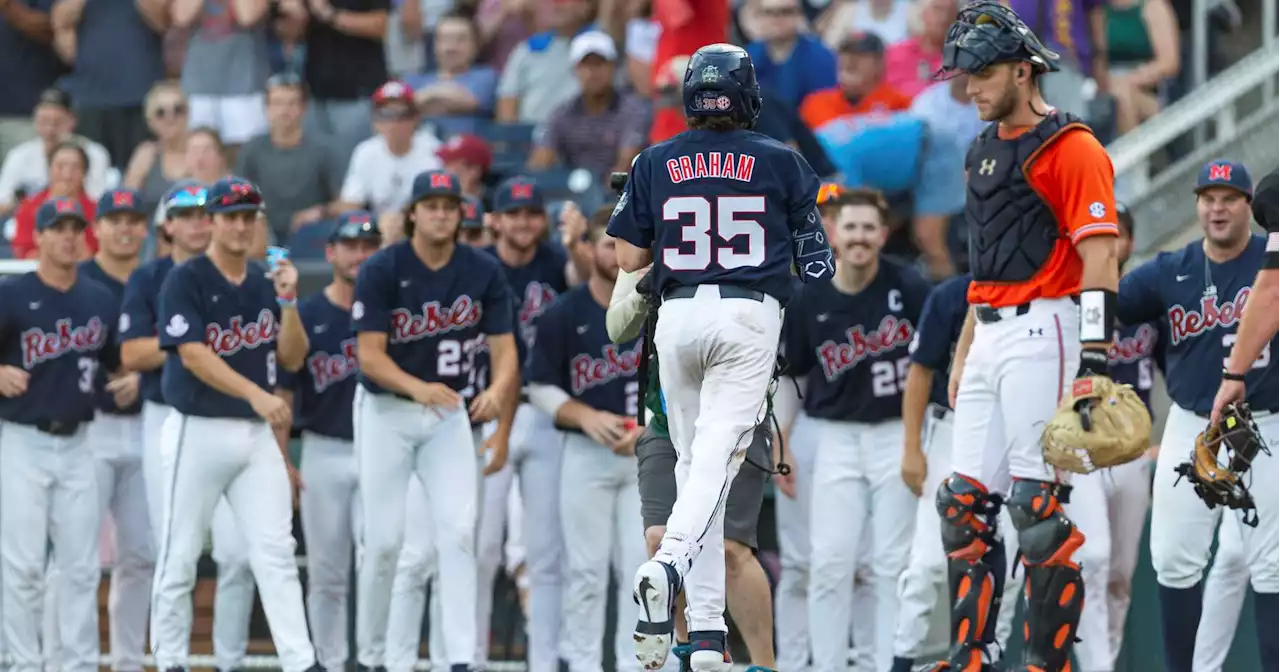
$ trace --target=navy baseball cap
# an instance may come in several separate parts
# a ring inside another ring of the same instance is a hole
[[[207,201],[207,190],[202,184],[194,180],[183,180],[176,183],[166,192],[161,201],[162,210],[166,219],[172,212],[187,210],[203,210]]]
[[[254,211],[260,211],[263,206],[263,198],[257,187],[247,180],[236,177],[228,177],[217,181],[207,189],[205,209],[209,214]]]
[[[327,242],[332,243],[345,240],[368,240],[381,241],[382,235],[377,223],[369,212],[361,210],[344,212],[340,214]]]
[[[84,212],[77,200],[69,198],[53,198],[45,201],[38,209],[36,215],[36,231],[42,231],[52,227],[62,221],[69,219],[74,219],[87,226],[88,222]]]
[[[463,215],[461,225],[462,229],[482,229],[484,213],[483,206],[479,200],[474,197],[468,196],[464,196],[462,206]]]
[[[463,200],[463,195],[458,177],[449,171],[441,170],[433,170],[418,174],[414,179],[412,186],[410,202],[412,204],[430,197],[448,197]]]
[[[1226,187],[1234,189],[1245,195],[1251,201],[1253,197],[1253,182],[1248,170],[1244,165],[1238,162],[1222,160],[1214,160],[1206,164],[1200,171],[1195,188],[1197,194],[1205,189],[1213,187]]]
[[[133,189],[120,188],[106,191],[97,202],[96,214],[99,218],[122,213],[147,216],[140,195]]]
[[[516,176],[506,180],[499,185],[493,195],[493,204],[495,212],[507,212],[523,208],[538,211],[545,211],[545,205],[543,195],[532,179],[524,176]]]

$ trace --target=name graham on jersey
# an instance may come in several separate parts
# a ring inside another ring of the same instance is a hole
[[[422,315],[416,314],[405,308],[397,308],[391,312],[391,343],[406,343],[437,335],[478,325],[482,314],[482,306],[468,295],[460,295],[449,307],[443,307],[437,300],[424,303]]]
[[[1233,300],[1227,301],[1219,305],[1217,297],[1212,295],[1203,297],[1198,310],[1186,308],[1180,304],[1176,304],[1169,308],[1167,313],[1171,329],[1170,342],[1174,345],[1219,326],[1231,327],[1239,320],[1251,291],[1248,286],[1240,289]]]
[[[335,354],[324,352],[317,352],[306,359],[306,365],[311,375],[314,390],[318,394],[323,392],[330,387],[341,382],[358,371],[358,364],[356,343],[358,339],[352,338],[343,341],[340,345],[340,351]]]
[[[36,364],[56,358],[67,352],[87,353],[100,349],[106,342],[106,330],[100,318],[93,317],[82,327],[72,327],[70,318],[56,321],[53,332],[46,332],[40,328],[33,328],[22,332],[21,339],[24,370],[31,370]]]
[[[205,327],[205,342],[219,356],[230,356],[245,348],[254,349],[261,345],[275,340],[278,333],[278,325],[273,313],[268,309],[263,309],[254,322],[244,324],[242,317],[237,315],[231,318],[229,326],[224,329],[220,324],[212,323]]]
[[[749,183],[752,179],[756,157],[749,154],[735,154],[731,152],[699,152],[691,155],[683,155],[668,159],[666,165],[671,183],[679,183],[690,180],[708,178],[727,179]]]
[[[864,333],[862,325],[857,325],[846,331],[847,340],[843,342],[825,341],[816,349],[825,377],[831,381],[866,358],[910,343],[914,333],[914,328],[910,321],[890,315],[883,318],[877,329],[869,334]]]
[[[615,344],[606,345],[601,349],[602,357],[596,358],[588,354],[579,354],[570,360],[571,376],[571,390],[574,395],[580,395],[589,388],[605,384],[621,376],[632,376],[637,373],[642,349],[642,338],[632,349],[623,351]]]
[[[1108,354],[1108,359],[1110,364],[1133,363],[1153,355],[1157,336],[1156,329],[1149,324],[1142,324],[1131,337],[1121,337],[1117,335]]]

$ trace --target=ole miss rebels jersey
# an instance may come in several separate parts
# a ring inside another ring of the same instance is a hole
[[[356,335],[352,328],[349,311],[332,303],[321,290],[298,304],[298,312],[309,339],[309,350],[302,369],[292,375],[282,371],[281,384],[295,390],[295,428],[346,441],[353,441],[353,406],[358,370]]]
[[[784,353],[793,376],[808,376],[804,392],[804,411],[812,417],[851,422],[874,423],[901,417],[901,400],[909,362],[908,349],[931,286],[914,269],[882,257],[876,278],[856,295],[845,294],[829,282],[806,284],[799,290],[786,310],[784,330]]]
[[[511,333],[513,313],[511,293],[499,263],[491,256],[465,246],[457,246],[446,266],[434,271],[426,267],[408,242],[404,241],[380,250],[362,264],[357,279],[351,317],[356,331],[388,334],[387,354],[405,372],[423,381],[441,383],[467,397],[475,395],[469,389],[475,357],[485,336]],[[374,394],[388,393],[361,372],[360,383]]]
[[[202,254],[174,267],[164,282],[160,291],[158,321],[160,346],[169,352],[162,376],[163,395],[168,404],[185,415],[224,418],[258,418],[248,401],[219,392],[201,381],[183,367],[176,349],[183,344],[200,343],[209,347],[233,369],[263,390],[274,391],[278,381],[276,346],[280,325],[280,312],[273,283],[265,277],[268,268],[262,263],[250,261],[243,281],[238,285],[233,284]]]
[[[638,411],[639,395],[638,366],[641,355],[641,338],[616,345],[609,339],[605,322],[606,307],[597,302],[585,284],[571,290],[536,320],[536,336],[525,374],[529,382],[555,386],[589,407],[627,417],[635,417]]]
[[[911,361],[935,372],[929,401],[950,409],[947,387],[949,369],[969,308],[967,293],[972,277],[968,273],[945,280],[931,290],[924,304],[909,351]]]
[[[121,342],[157,336],[158,302],[161,287],[169,272],[175,265],[172,258],[162,257],[140,266],[130,276],[124,290],[119,328]],[[162,404],[166,403],[163,396],[162,367],[141,373],[140,400]]]
[[[78,423],[93,420],[99,368],[114,371],[119,369],[117,301],[108,288],[80,275],[66,292],[48,286],[33,272],[5,277],[0,283],[0,364],[20,368],[30,374],[26,393],[14,398],[0,397],[0,420],[32,425],[40,422]]]
[[[91,279],[110,291],[115,300],[114,305],[121,316],[118,320],[118,326],[124,325],[127,320],[123,319],[122,307],[125,285],[106,273],[95,259],[89,259],[79,264],[79,273],[84,277]],[[141,394],[135,402],[124,408],[117,407],[114,396],[105,390],[105,386],[108,381],[107,371],[99,366],[96,384],[96,407],[99,411],[116,415],[135,415],[140,413],[142,403]]]
[[[1123,277],[1119,285],[1118,318],[1125,324],[1157,322],[1169,396],[1181,408],[1200,414],[1209,413],[1236,335],[1238,323],[1251,290],[1251,285],[1266,254],[1266,238],[1254,234],[1245,250],[1237,257],[1221,264],[1210,262],[1198,240],[1177,251],[1161,253]],[[1276,410],[1278,405],[1276,352],[1278,338],[1274,334],[1246,376],[1247,402],[1257,412]]]
[[[508,265],[500,259],[494,245],[481,249],[499,261],[514,297],[519,335],[518,342],[521,362],[525,362],[534,339],[534,320],[551,306],[558,296],[563,295],[568,288],[565,273],[568,261],[564,251],[544,241],[537,247],[534,257],[528,264],[517,267]]]
[[[1135,391],[1151,411],[1151,394],[1156,366],[1156,351],[1158,340],[1158,327],[1150,322],[1137,325],[1125,325],[1116,329],[1108,360],[1112,379],[1119,383],[1131,385]]]

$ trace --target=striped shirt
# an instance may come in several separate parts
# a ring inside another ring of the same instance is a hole
[[[638,151],[646,145],[651,110],[648,102],[629,94],[616,95],[609,108],[598,114],[592,114],[586,110],[582,97],[578,95],[555,109],[544,124],[535,132],[535,141],[541,146],[553,149],[562,165],[575,168],[584,168],[604,180],[617,164],[619,152],[624,149]]]

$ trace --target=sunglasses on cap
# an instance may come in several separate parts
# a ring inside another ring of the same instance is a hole
[[[206,206],[211,209],[224,209],[232,207],[243,206],[261,207],[263,203],[262,194],[251,186],[246,184],[238,184],[233,186],[231,190],[221,195],[215,200]]]

